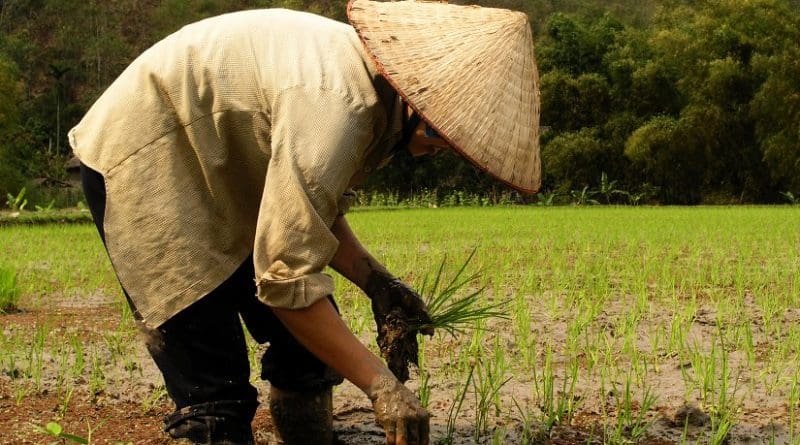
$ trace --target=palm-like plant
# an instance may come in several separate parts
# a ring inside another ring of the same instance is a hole
[[[589,190],[589,186],[585,186],[582,190],[572,190],[570,193],[573,199],[573,204],[577,205],[598,204],[600,203],[597,200],[593,198],[598,192],[593,190]]]
[[[610,204],[611,200],[614,195],[618,195],[625,194],[623,190],[617,188],[618,180],[609,180],[607,174],[602,171],[598,193],[604,196],[606,204]]]

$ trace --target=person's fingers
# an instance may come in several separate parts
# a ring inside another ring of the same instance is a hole
[[[401,418],[397,420],[396,439],[395,445],[409,445],[408,438],[408,425],[405,419]]]
[[[392,423],[384,428],[386,437],[386,444],[389,445],[397,445],[395,429],[397,427]]]
[[[410,333],[407,337],[406,341],[407,343],[406,349],[408,352],[407,357],[410,362],[418,366],[419,364],[419,348],[418,343],[416,339],[416,335],[414,333]]]
[[[419,423],[419,445],[429,445],[430,438],[429,425],[429,416],[426,412],[425,414]]]
[[[408,445],[420,445],[419,434],[419,429],[420,419],[414,419],[407,423],[407,439]]]
[[[431,326],[427,326],[420,329],[419,332],[425,335],[432,336],[433,336],[434,332],[434,328]],[[424,320],[423,323],[425,323]]]

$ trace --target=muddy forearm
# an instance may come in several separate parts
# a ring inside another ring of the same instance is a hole
[[[366,290],[368,279],[373,272],[380,272],[388,275],[386,268],[371,255],[364,247],[350,228],[344,216],[338,216],[332,227],[332,231],[339,241],[339,246],[330,264],[332,268],[362,289]]]
[[[345,378],[366,392],[379,376],[392,375],[380,359],[369,351],[351,332],[338,315],[328,299],[321,299],[311,306],[301,309],[292,309],[272,308],[275,314],[298,341],[323,362],[337,371]]]

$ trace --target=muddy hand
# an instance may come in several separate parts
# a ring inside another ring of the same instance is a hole
[[[429,445],[429,414],[423,407],[415,395],[391,375],[381,375],[375,379],[366,392],[372,402],[377,422],[382,426],[385,432],[387,445]]]
[[[427,335],[433,335],[433,329],[429,327],[421,329],[419,327],[430,323],[430,318],[425,304],[420,295],[400,280],[386,273],[373,271],[369,277],[365,291],[372,301],[372,307],[377,327],[379,348],[390,369],[402,383],[409,379],[408,362],[418,364],[418,346],[416,336],[418,331]]]

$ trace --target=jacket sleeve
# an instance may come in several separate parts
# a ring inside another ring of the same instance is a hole
[[[321,298],[333,294],[333,278],[323,273],[338,247],[338,241],[330,230],[336,215],[345,210],[339,208],[351,177],[360,167],[364,153],[373,139],[373,112],[333,90],[309,90],[298,87],[280,92],[272,108],[272,135],[270,159],[260,206],[254,249],[254,258],[259,299],[270,306],[293,309],[308,307]]]

